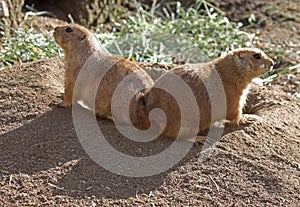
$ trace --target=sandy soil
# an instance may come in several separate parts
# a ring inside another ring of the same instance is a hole
[[[300,198],[300,154],[299,150],[300,136],[300,103],[288,96],[283,92],[272,87],[260,87],[254,86],[249,97],[246,113],[255,114],[259,116],[258,120],[247,126],[225,128],[224,135],[208,159],[203,162],[198,161],[201,154],[201,145],[194,146],[188,155],[176,166],[170,170],[160,175],[144,178],[131,178],[115,175],[99,166],[90,159],[83,150],[75,133],[71,115],[71,109],[60,108],[55,105],[61,101],[63,69],[62,59],[51,59],[13,67],[0,72],[1,81],[0,102],[2,111],[0,119],[1,142],[0,187],[0,204],[6,206],[49,206],[53,205],[80,206],[113,206],[200,206],[216,206],[220,205],[237,206],[253,205],[262,206],[297,206]],[[146,156],[161,151],[170,145],[171,140],[161,138],[148,144],[134,143],[123,138],[115,128],[112,122],[99,119],[99,124],[109,142],[120,151],[130,154],[135,154],[139,151],[139,156]]]
[[[61,101],[63,89],[63,63],[61,59],[55,58],[31,63],[18,65],[0,71],[0,182],[0,206],[299,206],[300,194],[300,103],[278,87],[268,86],[252,86],[245,113],[256,115],[256,120],[245,126],[225,128],[222,138],[210,152],[208,160],[200,161],[202,145],[195,145],[182,161],[166,172],[152,177],[138,178],[123,177],[109,172],[92,161],[82,148],[74,130],[71,109],[60,108],[56,105]],[[172,140],[161,138],[149,143],[138,143],[127,140],[117,130],[112,122],[102,119],[98,119],[99,126],[111,144],[118,150],[130,155],[139,156],[147,156],[158,153],[170,146]],[[271,37],[266,28],[258,28],[266,38]],[[256,5],[255,1],[244,8],[257,10],[263,6],[251,7]],[[291,56],[286,55],[286,59],[277,59],[292,64]],[[283,33],[277,33],[276,40],[281,41]],[[271,25],[275,25],[276,21],[266,19]],[[279,22],[276,29],[288,22]],[[288,30],[286,34],[298,35]],[[293,22],[297,28],[298,23],[295,18]],[[142,67],[150,67],[146,63]],[[161,64],[154,67],[161,68]]]

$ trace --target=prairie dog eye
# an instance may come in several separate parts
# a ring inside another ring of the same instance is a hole
[[[65,31],[69,33],[74,31],[73,30],[73,28],[72,30],[69,26],[68,29],[67,27]]]
[[[261,56],[259,54],[255,54],[252,56],[256,59],[261,59]]]

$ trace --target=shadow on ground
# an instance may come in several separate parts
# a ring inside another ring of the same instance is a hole
[[[79,198],[87,196],[92,196],[110,198],[116,199],[134,197],[138,193],[149,193],[163,184],[165,178],[169,172],[175,169],[197,154],[201,149],[200,145],[193,147],[189,154],[175,167],[167,172],[155,176],[139,178],[134,178],[126,177],[114,174],[96,164],[84,151],[76,135],[72,119],[71,109],[52,107],[52,109],[44,114],[42,116],[19,128],[2,135],[0,141],[0,156],[2,161],[0,165],[1,170],[10,174],[16,174],[20,173],[32,175],[45,174],[45,171],[51,171],[52,175],[57,179],[57,183],[52,183],[57,187],[52,194],[65,195]],[[101,130],[111,145],[125,154],[139,156],[147,156],[156,154],[170,146],[172,143],[171,139],[160,138],[148,143],[138,143],[124,138],[117,130],[111,121],[101,119],[97,119]],[[52,180],[42,176],[45,183]]]

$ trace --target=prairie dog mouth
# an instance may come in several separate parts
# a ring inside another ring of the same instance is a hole
[[[261,70],[266,70],[267,69],[265,64],[262,64],[260,67]]]
[[[274,67],[273,66],[272,64],[269,69],[269,71],[272,71]]]
[[[269,72],[273,70],[273,65],[267,66],[269,65],[264,64],[262,65],[261,65],[260,69],[265,71],[269,71]]]

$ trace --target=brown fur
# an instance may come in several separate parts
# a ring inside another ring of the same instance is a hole
[[[261,76],[270,70],[274,64],[273,60],[268,57],[263,51],[253,48],[243,48],[234,50],[225,56],[207,63],[184,65],[176,67],[170,71],[176,74],[187,83],[195,95],[199,110],[200,116],[200,120],[198,132],[202,132],[210,127],[212,123],[222,118],[217,111],[213,121],[211,114],[211,102],[204,82],[213,85],[215,81],[211,77],[213,71],[217,71],[221,79],[221,83],[224,88],[226,104],[223,113],[230,124],[235,125],[242,124],[246,121],[242,116],[242,109],[245,103],[249,85],[253,78]],[[155,87],[155,86],[145,91],[137,97],[137,104],[133,113],[131,113],[131,118],[135,126],[142,129],[146,129],[150,127],[150,122],[148,117],[151,110],[155,108],[161,108],[165,113],[167,117],[167,124],[162,135],[176,139],[179,130],[181,117],[179,108],[174,99],[171,95],[164,91]],[[213,86],[212,97],[217,97],[222,95],[219,87]],[[259,55],[260,59],[256,59],[253,55]],[[156,83],[163,79],[163,75]],[[220,103],[220,113],[222,105]],[[189,139],[189,134],[185,136]]]
[[[135,72],[139,71],[139,77],[145,87],[149,87],[153,85],[153,82],[149,75],[135,63],[123,58],[116,57],[107,55],[102,49],[96,38],[94,36],[88,29],[76,24],[70,24],[55,28],[54,36],[57,43],[61,46],[65,53],[64,61],[65,63],[65,79],[64,98],[61,106],[67,107],[71,106],[72,102],[75,83],[78,75],[85,63],[92,54],[97,54],[97,58],[95,58],[94,62],[104,61],[107,63],[111,63],[111,67],[102,80],[98,89],[95,102],[95,113],[110,119],[112,118],[111,105],[112,96],[117,86],[124,77]],[[86,93],[89,93],[89,84],[95,80],[86,80],[85,84],[81,89],[81,96],[84,97]],[[100,67],[92,69],[100,72],[102,65],[99,64]]]

